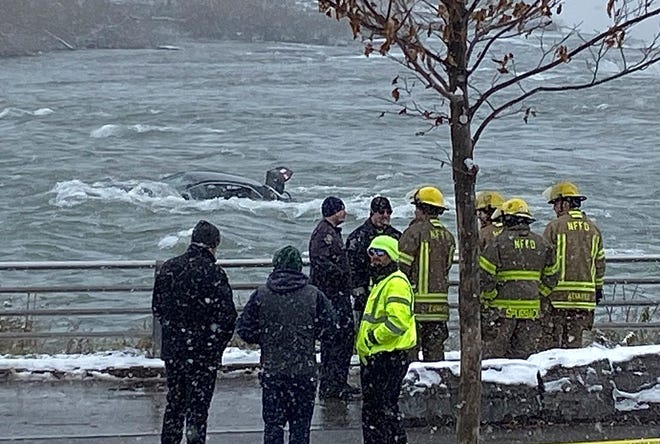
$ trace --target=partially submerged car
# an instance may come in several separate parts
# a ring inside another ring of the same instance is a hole
[[[175,188],[185,199],[201,200],[221,198],[228,199],[233,197],[257,200],[278,200],[287,201],[291,200],[290,194],[284,190],[285,184],[291,177],[293,172],[285,167],[278,167],[267,171],[264,185],[258,182],[248,178],[221,172],[201,171],[180,172],[164,178],[163,181]]]

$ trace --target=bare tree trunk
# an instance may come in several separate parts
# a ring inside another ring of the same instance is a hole
[[[450,39],[449,40],[447,62],[450,88],[454,95],[450,105],[450,115],[452,154],[452,165],[457,216],[460,284],[459,289],[460,340],[461,348],[461,366],[457,429],[458,444],[477,444],[479,440],[481,394],[481,341],[479,287],[477,268],[478,232],[474,198],[475,193],[476,171],[473,161],[473,150],[470,126],[467,81],[467,47],[468,15],[463,0],[447,1],[449,18],[448,23]]]

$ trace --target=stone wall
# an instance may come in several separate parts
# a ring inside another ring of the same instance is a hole
[[[604,349],[596,347],[574,350],[552,350],[532,356],[527,360],[515,360],[497,359],[484,361],[482,367],[482,422],[491,424],[617,421],[632,418],[645,421],[660,421],[660,345]],[[413,363],[404,382],[400,406],[407,423],[418,425],[438,425],[455,423],[457,415],[460,364],[456,362]]]

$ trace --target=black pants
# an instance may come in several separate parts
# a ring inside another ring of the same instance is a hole
[[[350,360],[353,352],[354,342],[354,327],[353,314],[349,297],[339,298],[332,298],[333,307],[337,315],[337,320],[339,324],[339,330],[334,336],[325,339],[321,341],[321,365],[319,379],[319,392],[320,396],[327,396],[338,395],[346,386],[350,364]]]
[[[192,364],[186,358],[166,359],[165,364],[168,391],[167,396],[167,404],[164,416],[161,437],[161,444],[180,444],[183,434],[184,420],[186,425],[186,436],[188,444],[205,443],[206,439],[207,419],[216,381],[217,371],[217,360],[201,357],[192,360]]]
[[[264,434],[264,444],[282,444],[284,440],[284,426],[288,421],[289,427],[289,444],[308,444],[310,440],[310,429],[314,406],[316,390],[316,376],[299,377],[272,375],[262,375],[261,382],[263,391],[262,402],[262,414],[265,425]]]
[[[362,414],[363,444],[395,444],[407,443],[407,437],[402,425],[398,405],[398,401],[403,379],[407,373],[410,351],[396,351],[379,353],[367,359],[367,363],[361,365],[361,382],[363,395]]]
[[[416,325],[418,342],[414,354],[414,360],[417,360],[419,350],[421,349],[423,357],[422,361],[427,362],[435,362],[444,360],[444,344],[449,336],[447,321],[417,321]]]

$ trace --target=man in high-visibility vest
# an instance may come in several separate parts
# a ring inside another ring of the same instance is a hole
[[[447,320],[449,316],[448,297],[449,280],[448,275],[453,259],[455,248],[455,238],[437,218],[446,211],[443,194],[435,187],[426,186],[416,190],[411,200],[415,207],[415,217],[399,239],[399,267],[407,276],[414,288],[415,300],[414,310],[416,315],[419,345],[422,351],[424,361],[444,361],[444,343],[448,336]]]
[[[583,346],[583,333],[592,330],[596,305],[603,297],[603,281],[606,265],[601,232],[595,223],[580,209],[582,201],[587,200],[571,182],[560,182],[546,189],[543,195],[552,206],[557,218],[551,221],[545,228],[544,237],[554,245],[559,266],[559,283],[550,296],[552,306],[550,312],[550,327],[553,333],[548,347],[579,348]]]
[[[502,208],[494,213],[493,217],[503,216],[503,231],[489,242],[479,257],[482,310],[482,330],[483,350],[482,355],[485,359],[498,357],[503,358],[527,358],[530,354],[540,351],[543,346],[543,332],[541,298],[546,297],[557,282],[557,269],[553,247],[542,236],[531,231],[529,225],[535,221],[526,202],[516,197],[503,203]]]
[[[397,262],[399,255],[397,240],[389,236],[381,235],[374,238],[368,249],[371,265],[374,269],[373,286],[370,292],[357,336],[356,347],[361,363],[361,382],[363,396],[362,407],[363,444],[407,443],[406,433],[402,426],[398,406],[398,400],[403,379],[407,371],[410,357],[410,350],[416,345],[416,330],[413,309],[413,293],[411,285],[405,274],[398,270]]]
[[[475,198],[475,209],[480,223],[479,240],[480,251],[483,251],[487,242],[502,231],[502,225],[501,221],[492,219],[493,213],[502,206],[504,199],[501,194],[495,191],[481,191],[476,193]]]

